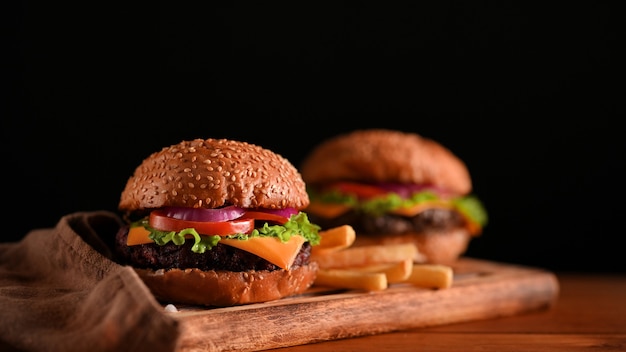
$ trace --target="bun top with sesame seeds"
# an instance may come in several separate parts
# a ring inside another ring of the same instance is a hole
[[[460,195],[469,194],[472,188],[470,176],[465,164],[449,150],[437,142],[413,133],[382,129],[370,129],[368,130],[358,130],[332,138],[319,144],[303,161],[300,171],[305,182],[312,185],[336,181],[381,182],[420,184],[437,186]]]
[[[177,206],[199,208],[216,208],[226,205],[233,205],[243,208],[258,208],[279,209],[290,208],[303,209],[310,203],[304,181],[295,167],[285,158],[267,149],[249,143],[225,139],[194,139],[167,147],[150,155],[135,169],[134,173],[128,180],[120,198],[119,209],[128,213],[158,208],[166,206]]]

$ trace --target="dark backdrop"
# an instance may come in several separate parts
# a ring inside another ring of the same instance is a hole
[[[490,221],[482,236],[470,243],[469,256],[567,271],[626,271],[623,248],[625,143],[623,139],[624,95],[623,58],[619,57],[618,11],[600,2],[549,6],[505,1],[489,5],[481,2],[411,2],[400,4],[334,2],[330,5],[238,4],[200,7],[176,1],[150,9],[128,4],[66,4],[57,2],[5,4],[10,36],[6,50],[8,61],[3,81],[9,83],[2,114],[3,172],[6,188],[3,242],[18,240],[33,228],[52,227],[64,214],[88,210],[116,210],[120,192],[135,167],[147,154],[183,139],[221,137],[244,140],[272,149],[298,165],[307,152],[323,139],[358,128],[381,127],[410,131],[438,140],[466,162],[474,181],[474,189],[489,211]]]

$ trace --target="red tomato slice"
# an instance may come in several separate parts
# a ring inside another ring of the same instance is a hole
[[[335,189],[344,194],[351,194],[363,199],[371,198],[389,193],[390,192],[386,190],[372,185],[357,183],[347,182],[339,182],[330,186],[331,189]]]
[[[164,211],[160,210],[155,210],[151,212],[149,219],[149,225],[154,228],[161,231],[180,231],[187,228],[194,228],[199,234],[210,235],[216,235],[223,236],[240,233],[250,233],[254,228],[254,218],[242,219],[242,218],[230,221],[216,222],[212,222],[192,221],[177,219],[166,216]]]
[[[285,217],[278,215],[270,213],[259,211],[246,211],[239,219],[244,219],[265,220],[270,221],[278,223],[282,225],[286,223],[289,219]]]

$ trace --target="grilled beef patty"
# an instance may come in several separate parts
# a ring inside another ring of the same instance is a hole
[[[367,214],[360,212],[350,211],[338,217],[331,219],[316,216],[312,214],[309,214],[310,221],[319,225],[323,228],[330,228],[340,226],[344,224],[350,224],[358,235],[370,236],[396,234],[400,234],[412,232],[424,232],[448,230],[463,226],[464,220],[458,212],[445,209],[428,209],[411,218],[397,215],[389,214],[378,216]]]
[[[176,268],[180,269],[197,268],[204,271],[211,270],[245,271],[256,270],[280,270],[281,268],[251,253],[231,246],[220,244],[202,253],[196,253],[192,251],[193,241],[186,241],[183,245],[179,246],[170,242],[162,246],[155,244],[146,244],[130,246],[126,245],[129,227],[125,226],[120,229],[116,235],[115,248],[118,262],[140,268],[158,270]],[[294,267],[308,264],[311,251],[310,242],[305,242],[293,263]]]

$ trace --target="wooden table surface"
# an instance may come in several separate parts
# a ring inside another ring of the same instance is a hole
[[[289,352],[322,351],[364,351],[368,350],[385,351],[522,351],[626,351],[626,274],[591,274],[557,273],[560,288],[557,303],[549,309],[521,314],[516,316],[400,331],[396,332],[275,349],[273,351]]]

